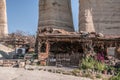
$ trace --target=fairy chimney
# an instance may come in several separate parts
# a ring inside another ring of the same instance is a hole
[[[0,0],[0,38],[4,37],[8,35],[8,28],[7,23],[7,19],[6,6],[6,0]]]
[[[74,31],[73,24],[72,14],[71,7],[71,0],[39,0],[39,17],[38,28],[48,28],[48,27],[56,29],[62,29],[68,31]]]

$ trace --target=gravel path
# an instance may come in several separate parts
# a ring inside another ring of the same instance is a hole
[[[43,71],[33,70],[35,71],[30,71],[22,69],[12,68],[8,68],[0,67],[0,80],[91,80],[89,79],[78,77],[72,76],[59,74],[51,73]]]

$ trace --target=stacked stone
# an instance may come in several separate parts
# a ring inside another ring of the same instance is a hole
[[[7,36],[8,32],[7,23],[7,19],[6,6],[6,0],[0,0],[0,38]]]
[[[41,28],[45,28],[49,27],[57,29],[63,29],[67,31],[74,31],[73,24],[72,16],[71,5],[71,0],[40,0],[39,3],[39,23],[38,27]]]
[[[80,12],[79,16],[80,26],[79,24],[80,28],[80,31],[95,32],[93,31],[100,33],[102,33],[106,35],[120,35],[120,0],[80,0]]]

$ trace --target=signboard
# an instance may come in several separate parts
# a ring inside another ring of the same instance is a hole
[[[115,56],[115,48],[117,47],[110,47],[107,49],[108,55]]]

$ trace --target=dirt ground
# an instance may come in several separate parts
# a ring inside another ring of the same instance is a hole
[[[32,71],[24,70],[26,69],[16,68],[10,68],[0,67],[0,80],[91,80],[89,79],[78,77],[66,75],[61,74],[51,73],[43,71],[36,70]]]

